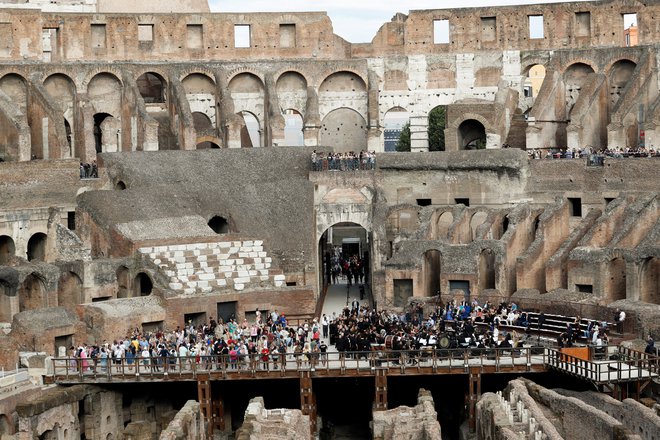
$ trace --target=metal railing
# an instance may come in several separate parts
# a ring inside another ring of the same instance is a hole
[[[551,367],[589,380],[596,383],[604,383],[634,381],[658,376],[659,370],[660,357],[649,355],[645,353],[619,346],[605,346],[601,347],[589,346],[589,360],[553,349],[548,349],[547,358],[547,364]]]
[[[474,367],[495,372],[502,370],[530,371],[532,365],[541,366],[546,363],[547,350],[541,347],[444,349],[394,350],[378,348],[370,351],[351,352],[305,353],[232,355],[214,355],[181,357],[175,356],[126,359],[82,359],[69,357],[52,359],[53,372],[49,375],[57,382],[77,382],[108,381],[113,379],[134,380],[150,379],[163,380],[193,380],[198,373],[217,373],[224,377],[247,375],[272,377],[273,373],[282,373],[304,371],[314,371],[336,376],[368,373],[378,368],[396,369],[400,374],[425,372],[442,373],[455,373]]]

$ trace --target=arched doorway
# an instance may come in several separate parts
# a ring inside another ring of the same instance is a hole
[[[13,295],[11,294],[12,290],[9,283],[6,280],[0,279],[0,322],[6,323],[7,322],[11,322],[13,316],[12,311],[12,298],[15,298],[15,294]],[[2,432],[0,430],[0,435]]]
[[[120,266],[116,271],[117,285],[118,285],[117,298],[126,298],[130,297],[131,290],[130,279],[130,272],[128,268],[124,266]]]
[[[624,88],[627,86],[630,81],[637,66],[634,62],[626,59],[622,59],[613,64],[609,72],[608,78],[610,89],[610,101],[609,110],[611,112],[618,101]]]
[[[444,132],[446,125],[446,106],[438,106],[429,111],[428,122],[428,143],[429,151],[445,151],[445,132]]]
[[[337,304],[341,302],[348,304],[354,299],[367,301],[369,293],[368,285],[371,279],[371,268],[370,261],[372,240],[369,232],[359,224],[350,222],[341,222],[329,227],[322,235],[318,243],[319,266],[319,287],[329,286],[324,308],[329,304]],[[366,286],[362,295],[360,285]],[[336,311],[341,313],[341,309]]]
[[[319,146],[331,146],[335,152],[358,152],[367,148],[367,132],[366,123],[361,114],[350,108],[340,108],[334,110],[327,114],[323,120],[319,135]]]
[[[0,238],[0,265],[7,265],[15,255],[15,244],[12,238],[3,234]]]
[[[424,276],[426,288],[426,296],[435,296],[440,294],[441,286],[440,278],[441,272],[441,255],[440,251],[433,249],[435,250],[429,250],[424,253]]]
[[[459,149],[464,150],[471,150],[486,149],[486,134],[484,125],[479,121],[472,119],[464,120],[459,126],[458,131],[458,139]]]
[[[211,120],[205,113],[199,112],[193,112],[192,114],[194,127],[195,129],[197,139],[205,137],[215,137],[216,133]],[[197,149],[207,149],[211,148],[211,142],[205,141],[202,142],[198,141],[197,145]]]
[[[60,277],[58,283],[58,306],[65,307],[74,307],[84,302],[83,297],[82,282],[79,276],[72,272],[65,272]]]
[[[164,103],[166,99],[166,82],[161,75],[153,72],[147,72],[138,77],[136,81],[140,94],[144,100],[145,104]]]
[[[447,241],[448,237],[449,230],[454,221],[453,213],[449,211],[444,211],[438,218],[436,224],[435,232],[433,239],[438,240]]]
[[[644,260],[645,261],[641,264],[640,273],[640,299],[641,301],[653,304],[660,304],[660,284],[659,280],[660,274],[660,259],[656,257],[652,257]]]
[[[28,240],[27,253],[27,257],[28,261],[46,261],[46,251],[47,235],[43,233],[36,233]]]
[[[472,241],[476,240],[477,236],[477,231],[479,227],[486,221],[487,217],[487,213],[480,211],[473,214],[470,220],[470,228],[472,239]]]
[[[22,312],[28,310],[32,310],[46,307],[45,298],[45,284],[41,277],[34,273],[32,273],[25,278],[19,289],[19,311]]]
[[[153,287],[153,282],[149,276],[149,275],[143,272],[141,272],[136,275],[133,285],[134,296],[148,296],[152,293]]]
[[[384,151],[388,152],[399,151],[410,151],[410,115],[408,111],[401,107],[393,107],[384,114],[383,121]]]
[[[94,127],[93,131],[95,142],[95,149],[98,154],[104,151],[116,151],[116,140],[111,136],[113,135],[112,131],[107,129],[106,120],[110,121],[114,119],[112,115],[107,113],[98,113],[94,115]],[[115,145],[115,149],[105,147],[110,144]],[[104,128],[106,128],[106,133],[104,133]]]
[[[606,276],[606,289],[605,293],[606,299],[610,302],[626,299],[626,264],[624,259],[618,256],[607,263]]]
[[[485,249],[480,253],[479,260],[479,283],[481,291],[488,289],[495,289],[495,253],[490,249]]]
[[[304,123],[301,113],[294,109],[286,109],[283,114],[285,125],[284,132],[285,146],[304,146],[304,137],[303,133]]]
[[[259,120],[252,112],[243,111],[237,114],[242,118],[242,122],[240,133],[241,148],[246,148],[261,147],[261,132]]]

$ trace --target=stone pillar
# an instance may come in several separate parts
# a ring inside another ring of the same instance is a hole
[[[310,420],[310,433],[312,437],[315,437],[317,424],[317,410],[316,401],[312,386],[312,380],[310,371],[300,371],[300,385],[301,407],[302,413],[309,416]]]
[[[285,136],[284,132],[285,126],[285,121],[280,108],[275,82],[272,73],[267,73],[265,77],[265,114],[264,127],[263,146],[285,145]]]
[[[383,368],[377,368],[375,371],[375,381],[376,383],[375,390],[374,411],[383,411],[387,410],[388,405],[387,400],[387,370]]]
[[[319,111],[319,106],[318,95],[316,91],[316,88],[310,85],[307,89],[307,99],[304,122],[304,142],[305,146],[318,146],[319,132],[321,127],[321,123]]]
[[[425,115],[411,115],[410,120],[411,149],[412,152],[428,151],[428,115],[424,114]]]
[[[469,415],[469,425],[471,433],[476,431],[476,406],[481,394],[481,374],[480,367],[470,367],[469,378],[469,391],[468,395]]]

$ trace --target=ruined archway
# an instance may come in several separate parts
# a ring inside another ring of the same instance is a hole
[[[19,312],[37,309],[46,307],[46,290],[44,281],[37,273],[33,273],[28,275],[20,286],[18,294],[19,296]]]
[[[211,149],[213,142],[201,139],[210,137],[215,139],[216,135],[216,131],[211,120],[206,113],[198,112],[192,112],[193,124],[195,129],[197,141],[197,149]]]
[[[153,287],[153,282],[148,274],[141,272],[136,275],[133,284],[133,288],[134,296],[148,296],[152,293]]]
[[[453,223],[454,219],[452,212],[448,211],[444,211],[438,218],[435,224],[435,233],[432,239],[446,241],[448,237],[449,230]]]
[[[608,73],[609,89],[610,96],[609,103],[609,110],[611,112],[618,101],[624,88],[627,86],[631,79],[637,66],[637,64],[632,61],[626,59],[622,59],[614,63]]]
[[[206,75],[198,73],[194,73],[185,77],[182,81],[182,85],[185,91],[187,100],[189,104],[192,113],[198,112],[206,115],[211,122],[211,127],[216,128],[217,124],[216,91],[216,85],[214,81]]]
[[[12,304],[14,301],[15,295],[16,294],[12,295],[12,290],[10,284],[5,280],[0,278],[0,322],[11,322],[13,317],[12,310]],[[2,432],[0,429],[0,435]]]
[[[303,133],[304,123],[302,115],[300,112],[294,109],[285,109],[283,115],[285,124],[284,133],[284,145],[289,146],[304,146],[304,137]]]
[[[350,108],[340,108],[332,111],[323,119],[321,128],[319,134],[319,145],[332,147],[335,152],[347,152],[351,151],[358,152],[367,148],[367,129],[366,122],[361,114]]]
[[[96,153],[107,152],[115,152],[118,150],[119,140],[119,123],[111,114],[105,113],[98,113],[93,116],[94,122],[93,135],[94,133],[95,149]]]
[[[647,303],[656,304],[660,304],[660,284],[659,280],[660,276],[660,259],[656,257],[652,257],[644,260],[641,265],[640,270],[640,300]]]
[[[11,236],[1,235],[0,238],[0,265],[8,265],[9,263],[15,255],[15,244]]]
[[[237,114],[242,120],[240,131],[240,138],[241,148],[245,148],[262,147],[262,142],[261,129],[259,120],[255,114],[245,111],[243,111]]]
[[[426,289],[426,296],[434,296],[440,294],[441,287],[441,283],[440,279],[441,275],[441,254],[439,250],[432,249],[425,252],[424,255],[424,262],[423,273]]]
[[[331,74],[324,79],[319,88],[318,96],[319,108],[319,114],[323,120],[338,109],[350,109],[359,114],[364,120],[367,116],[368,112],[367,104],[368,100],[368,95],[366,83],[360,76],[353,72],[345,71],[339,71]],[[351,149],[354,150],[359,150],[363,148],[359,145]],[[330,144],[320,144],[323,145],[332,145]]]
[[[352,284],[367,283],[371,278],[371,246],[372,242],[371,235],[362,225],[350,222],[340,222],[331,226],[323,232],[318,244],[319,266],[319,285],[323,286],[327,284],[347,284],[349,280],[349,271]]]
[[[167,92],[165,79],[157,73],[153,72],[146,72],[138,77],[136,81],[141,96],[146,104],[164,103],[166,100],[166,92]]]
[[[43,233],[36,233],[32,235],[28,242],[27,251],[27,261],[46,261],[46,251],[47,235]]]
[[[487,217],[487,213],[482,211],[478,211],[471,216],[470,223],[470,229],[473,242],[477,237],[477,231],[479,227],[486,221]]]
[[[481,291],[488,289],[495,289],[495,253],[490,249],[483,249],[479,256],[479,286]]]
[[[277,97],[281,108],[286,109],[305,109],[307,105],[307,81],[299,72],[285,72],[277,79],[276,86]]]
[[[75,114],[77,110],[76,86],[68,76],[59,73],[48,76],[44,82],[44,87],[49,96],[52,98],[51,102],[62,111],[63,119],[68,146],[68,151],[62,151],[62,157],[76,157],[76,149],[75,128],[76,124]]]
[[[115,75],[108,73],[99,73],[90,80],[87,89],[87,94],[89,102],[93,109],[95,136],[97,124],[99,127],[105,118],[98,119],[97,115],[106,115],[110,116],[115,115],[118,119],[122,113],[122,100],[123,88],[121,82]],[[116,133],[109,133],[108,139],[103,139],[103,144],[109,146],[100,151],[117,151],[117,146],[111,147],[115,143],[111,138],[116,137]],[[118,124],[113,128],[120,129],[120,125]],[[100,149],[97,145],[97,153]]]
[[[397,106],[388,110],[383,117],[383,131],[384,151],[396,151],[401,138],[401,144],[403,147],[406,142],[409,147],[410,143],[410,130],[409,126],[410,122],[410,114],[406,109]],[[404,137],[402,139],[402,133]]]
[[[21,76],[15,73],[11,73],[0,78],[0,88],[11,100],[13,104],[20,109],[23,114],[26,114],[28,91],[26,80]]]
[[[523,88],[524,98],[529,99],[528,104],[528,108],[533,106],[534,101],[539,93],[546,74],[546,69],[544,65],[540,64],[535,64],[530,66],[526,70],[526,76]]]
[[[618,257],[609,261],[606,266],[605,287],[605,298],[610,302],[626,299],[626,264],[624,258]]]
[[[120,266],[116,272],[117,284],[118,288],[117,293],[117,298],[129,298],[131,293],[131,284],[130,273],[129,269],[125,266]]]
[[[486,149],[486,133],[484,125],[480,122],[474,119],[468,119],[461,123],[458,128],[458,141],[459,149],[464,150],[471,150]]]
[[[579,97],[580,91],[588,76],[594,72],[592,67],[584,63],[574,63],[565,70],[563,74],[563,81],[564,81],[566,97],[565,96],[566,106],[566,112],[567,118],[569,118],[572,110]]]
[[[79,276],[73,272],[65,272],[60,277],[58,283],[58,306],[65,307],[74,307],[84,302],[82,286],[82,282]]]

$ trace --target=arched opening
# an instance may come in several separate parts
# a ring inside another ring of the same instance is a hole
[[[495,289],[495,256],[494,252],[490,249],[485,249],[480,253],[479,260],[479,284],[482,291],[486,289]]]
[[[0,322],[6,323],[7,322],[11,322],[13,317],[12,310],[12,299],[16,296],[11,294],[12,292],[10,285],[6,280],[0,278]],[[0,435],[2,432],[0,429]]]
[[[524,98],[530,99],[530,107],[532,106],[535,99],[539,93],[546,74],[546,69],[544,65],[540,64],[536,64],[529,67],[527,70],[525,81],[523,87]]]
[[[143,272],[139,272],[136,276],[133,283],[134,291],[134,296],[147,296],[151,294],[153,289],[153,282],[149,276],[149,275]]]
[[[131,293],[130,276],[130,272],[128,268],[124,266],[120,266],[116,271],[117,285],[118,285],[117,298],[129,298]]]
[[[629,83],[637,66],[634,62],[624,59],[625,60],[620,60],[613,64],[609,72],[608,76],[610,88],[610,110],[611,112],[619,99],[623,90]]]
[[[74,307],[84,302],[83,297],[82,282],[79,276],[72,272],[65,272],[60,277],[58,283],[58,306],[65,307]]]
[[[206,115],[210,123],[210,127],[215,128],[217,124],[216,91],[216,84],[211,78],[203,74],[195,73],[183,78],[182,85],[186,93],[186,97],[189,103],[194,118],[194,113],[200,113]],[[215,132],[212,132],[213,136],[215,136]],[[198,131],[198,138],[200,136]]]
[[[47,235],[43,233],[36,233],[28,240],[27,253],[27,257],[28,261],[46,261],[46,251]]]
[[[241,148],[261,147],[261,132],[258,118],[252,113],[245,111],[243,111],[237,114],[242,118],[243,121],[240,132]]]
[[[161,75],[153,72],[147,72],[138,77],[137,82],[138,89],[145,103],[145,104],[160,103],[164,103],[166,100],[166,82]]]
[[[612,259],[607,265],[606,284],[606,299],[611,302],[626,299],[626,267],[625,260],[620,257]]]
[[[445,135],[444,131],[446,127],[446,106],[438,106],[429,111],[428,122],[428,141],[429,151],[445,151]]]
[[[448,237],[449,230],[453,223],[454,219],[452,212],[448,211],[444,211],[439,217],[436,223],[436,233],[434,239],[446,241]]]
[[[32,273],[25,278],[19,289],[19,312],[46,307],[45,298],[45,285],[43,281],[36,273]]]
[[[410,115],[408,111],[401,107],[394,107],[386,112],[383,118],[384,151],[388,152],[399,151],[410,151]]]
[[[69,149],[69,156],[73,156],[72,134],[72,130],[70,124],[66,118],[63,119],[65,130],[67,142]]]
[[[285,145],[288,146],[304,146],[304,137],[303,133],[304,123],[301,113],[294,109],[288,109],[284,111],[283,115],[285,123],[284,133]]]
[[[441,272],[441,253],[437,250],[429,250],[424,253],[424,275],[426,290],[426,296],[434,296],[440,294],[441,284],[440,280]]]
[[[115,190],[124,190],[127,188],[126,183],[120,180],[116,182],[115,186]]]
[[[17,74],[10,73],[4,76],[0,79],[0,88],[23,113],[27,108],[27,83],[24,78]]]
[[[330,227],[321,236],[318,249],[319,260],[319,267],[323,268],[319,273],[320,286],[329,285],[328,295],[340,295],[348,301],[352,298],[358,298],[360,294],[359,286],[367,284],[371,277],[370,269],[371,241],[370,233],[360,225],[352,222],[341,222]]]
[[[12,259],[15,255],[15,244],[12,238],[3,234],[0,238],[0,265],[7,265]]]
[[[471,150],[486,149],[486,134],[484,125],[479,121],[472,119],[464,120],[459,126],[458,131],[458,138],[459,148],[462,150]]]
[[[0,414],[0,438],[1,438],[6,434],[14,434],[11,423],[10,424],[8,416],[4,414]]]
[[[345,93],[351,94],[363,92],[366,93],[367,89],[365,82],[356,73],[345,71],[336,72],[326,77],[319,88],[319,93],[322,95],[326,94]]]
[[[647,303],[656,304],[660,304],[660,284],[659,280],[660,274],[660,259],[656,257],[652,257],[644,260],[640,269],[641,273],[640,280],[640,300]]]
[[[567,119],[570,119],[571,112],[579,97],[580,91],[588,76],[594,72],[592,67],[584,63],[574,63],[566,69],[563,75],[563,79],[565,86],[565,91],[566,111]]]
[[[221,149],[220,145],[218,143],[211,141],[201,141],[203,142],[199,142],[196,146],[197,149]]]
[[[215,137],[216,133],[215,129],[211,120],[206,113],[198,112],[192,112],[193,122],[196,133],[197,140],[203,137]],[[197,143],[197,149],[208,149],[212,148],[210,141],[203,141]]]
[[[332,111],[326,115],[322,122],[321,129],[319,133],[319,146],[331,146],[335,152],[348,152],[352,151],[357,152],[367,148],[367,132],[366,123],[361,114],[350,108],[340,108]]]
[[[215,216],[209,220],[208,225],[215,233],[220,234],[224,234],[229,232],[229,225],[227,219],[223,217],[219,216]]]
[[[487,217],[487,213],[479,211],[473,214],[470,220],[470,229],[473,242],[477,237],[477,229],[486,221]]]
[[[105,126],[104,122],[109,118],[113,118],[113,116],[107,113],[98,113],[93,116],[94,120],[94,127],[93,131],[95,142],[95,149],[98,154],[104,151],[104,140],[108,143],[108,141],[112,139],[112,134],[113,133],[109,132],[105,134],[108,139],[104,139],[104,136],[103,129]]]

